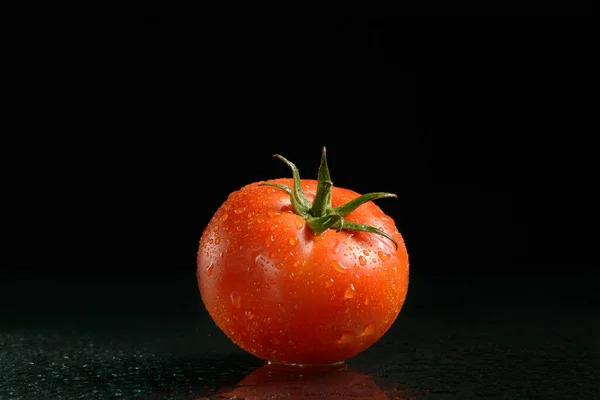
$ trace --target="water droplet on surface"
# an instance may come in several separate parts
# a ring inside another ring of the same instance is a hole
[[[207,266],[205,272],[207,276],[210,276],[212,273],[214,266],[214,264],[210,264],[212,265]]]
[[[254,314],[250,311],[246,311],[245,314],[246,317],[250,320],[254,318]]]
[[[228,218],[228,213],[226,213],[221,217],[221,221],[226,221]]]
[[[296,245],[298,242],[298,238],[294,237],[290,237],[289,239],[289,243],[292,245]]]
[[[236,208],[234,211],[235,214],[240,214],[244,212],[244,208]]]
[[[264,218],[259,217],[259,218],[256,219],[256,222],[259,223],[259,224],[264,222]]]
[[[339,262],[337,260],[333,260],[331,263],[332,267],[337,271],[341,273],[345,273],[347,271],[345,267]]]
[[[275,265],[274,265],[276,269],[282,270],[284,268],[284,264],[282,263],[275,263]]]
[[[235,308],[240,308],[241,298],[240,294],[236,291],[234,291],[230,293],[230,298],[232,303]]]
[[[383,252],[378,252],[378,255],[381,260],[385,262],[391,258],[391,255]]]
[[[213,229],[214,229],[215,232],[219,230],[219,225],[215,225]]]
[[[370,322],[370,323],[366,325],[362,333],[363,337],[364,336],[372,335],[375,331],[375,324],[374,322]]]
[[[369,297],[365,298],[364,304],[367,305],[369,304],[369,298],[367,298]]]
[[[275,210],[270,209],[267,213],[269,217],[274,217],[280,215],[280,213],[275,211]]]
[[[332,278],[329,278],[331,279],[325,282],[325,287],[328,288],[332,287],[334,282]]]
[[[346,290],[344,294],[344,297],[347,299],[354,297],[354,296],[356,292],[353,284],[350,284],[348,288]]]
[[[340,338],[338,339],[337,344],[343,345],[344,344],[348,344],[352,342],[355,336],[353,332],[349,332],[349,331],[341,334]]]
[[[219,244],[221,240],[220,237],[216,237],[215,240],[215,244]]]
[[[365,266],[367,262],[365,257],[361,255],[358,259],[361,266]]]
[[[298,230],[300,230],[304,227],[304,223],[300,220],[298,219],[295,220],[295,225]]]

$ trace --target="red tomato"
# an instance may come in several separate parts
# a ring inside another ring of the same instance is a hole
[[[292,167],[294,179],[284,178],[251,183],[232,193],[218,209],[202,233],[197,258],[197,277],[202,301],[217,326],[238,346],[261,359],[286,364],[324,364],[344,361],[366,349],[382,337],[396,319],[406,298],[409,278],[409,260],[405,243],[394,222],[371,200],[395,195],[388,193],[370,193],[362,196],[354,191],[331,185],[324,147],[317,180],[301,179],[295,166],[283,157],[275,155]]]

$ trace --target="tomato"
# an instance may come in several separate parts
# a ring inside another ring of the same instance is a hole
[[[271,362],[289,364],[327,364],[345,361],[368,348],[382,337],[396,319],[406,299],[409,279],[409,259],[405,243],[392,218],[386,215],[372,200],[396,195],[379,192],[361,195],[353,190],[332,186],[324,147],[317,179],[301,179],[295,165],[280,155],[275,155],[292,168],[293,178],[282,178],[250,183],[231,194],[217,210],[202,232],[197,255],[197,277],[201,298],[208,312],[218,327],[238,346],[257,357]]]

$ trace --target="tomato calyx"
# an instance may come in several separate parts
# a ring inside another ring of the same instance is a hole
[[[389,234],[373,226],[344,220],[345,216],[360,206],[370,201],[382,198],[397,198],[397,194],[382,192],[373,192],[362,195],[340,206],[332,207],[332,197],[333,183],[330,176],[326,156],[326,148],[323,146],[320,166],[318,172],[317,191],[312,205],[304,193],[301,184],[301,180],[298,168],[283,156],[277,154],[273,155],[287,164],[292,171],[294,183],[293,188],[286,185],[267,182],[260,183],[261,186],[272,186],[285,191],[290,195],[291,203],[294,212],[306,220],[307,226],[317,235],[322,233],[328,229],[344,230],[354,230],[378,234],[392,241],[398,250],[398,244]]]

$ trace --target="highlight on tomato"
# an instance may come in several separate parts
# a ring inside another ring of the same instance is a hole
[[[236,345],[259,358],[273,363],[311,365],[341,363],[367,349],[384,335],[396,319],[406,299],[409,280],[409,259],[405,243],[392,218],[385,214],[373,200],[397,197],[393,193],[379,192],[360,194],[350,189],[334,186],[329,173],[325,147],[323,147],[317,179],[301,179],[299,171],[293,163],[279,154],[274,155],[290,167],[293,178],[280,178],[250,183],[231,193],[214,214],[202,232],[197,255],[197,277],[201,299],[214,322]]]

